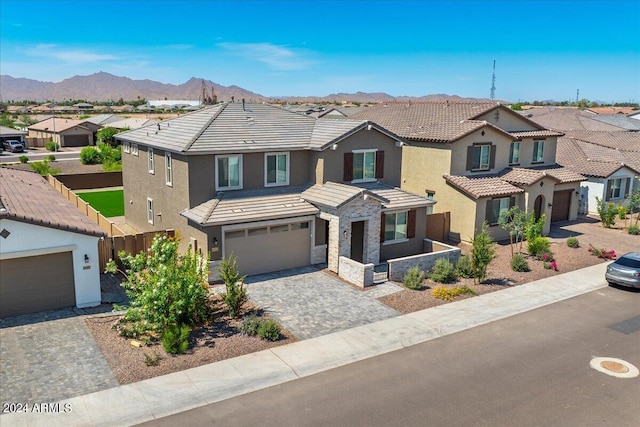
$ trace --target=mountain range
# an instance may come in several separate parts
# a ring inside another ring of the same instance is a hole
[[[24,78],[17,78],[7,75],[0,75],[0,96],[2,101],[7,102],[61,100],[84,100],[90,102],[118,101],[121,97],[125,101],[133,101],[139,99],[166,99],[197,100],[201,98],[204,86],[208,97],[212,87],[219,101],[229,100],[233,97],[238,100],[243,98],[250,102],[276,101],[276,98],[267,97],[236,86],[223,86],[206,79],[193,77],[181,85],[163,83],[151,80],[135,80],[127,77],[117,76],[104,72],[99,72],[85,76],[76,76],[57,82],[46,82]],[[426,101],[458,100],[467,99],[454,95],[439,94],[416,97],[406,96],[396,97],[383,93],[371,93],[357,92],[352,94],[338,93],[321,97],[307,96],[297,96],[281,97],[277,99],[288,102],[327,102],[331,103],[352,102],[364,103],[369,102],[421,100]]]

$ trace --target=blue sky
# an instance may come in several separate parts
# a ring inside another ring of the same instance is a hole
[[[578,88],[581,98],[606,101],[640,101],[640,0],[612,1],[495,0],[475,1],[203,1],[107,1],[63,1],[1,0],[0,5],[0,74],[57,82],[70,77],[103,71],[126,77],[180,84],[192,77],[204,78],[225,86],[235,85],[266,96],[325,96],[333,93],[384,92],[394,96],[442,93],[471,97],[489,97],[493,60],[496,60],[496,98],[508,100],[574,100]]]

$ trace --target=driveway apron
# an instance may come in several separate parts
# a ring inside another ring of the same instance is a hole
[[[1,320],[0,325],[0,358],[1,362],[0,383],[0,401],[8,403],[42,403],[51,402],[115,387],[119,385],[86,325],[83,316],[78,316],[70,309],[66,309],[14,317]]]
[[[399,313],[376,300],[368,291],[359,291],[342,281],[313,267],[305,267],[291,270],[248,277],[246,281],[249,299],[265,311],[299,339],[307,339],[397,316]]]

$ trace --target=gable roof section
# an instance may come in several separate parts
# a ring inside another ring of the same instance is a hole
[[[292,218],[309,215],[314,215],[319,212],[317,208],[303,199],[300,193],[304,188],[289,188],[264,191],[244,192],[237,196],[233,194],[220,193],[217,197],[193,208],[183,211],[181,215],[199,224],[208,226],[215,225],[224,225],[288,218]]]
[[[306,200],[314,204],[328,207],[338,209],[360,197],[371,197],[381,203],[389,202],[388,200],[375,194],[367,189],[345,184],[335,183],[329,181],[323,184],[317,184],[302,192],[301,196]]]
[[[420,102],[416,103],[390,103],[375,107],[370,107],[349,117],[353,119],[366,119],[376,123],[402,138],[414,141],[425,142],[451,143],[469,134],[486,126],[490,127],[512,139],[516,139],[512,135],[497,127],[484,121],[472,119],[497,108],[498,104],[493,102]]]
[[[18,221],[71,232],[101,237],[107,235],[99,227],[46,182],[46,180],[36,173],[3,168],[0,168],[0,218],[12,219]]]
[[[26,135],[28,132],[8,127],[2,126],[0,126],[0,136],[13,136]]]
[[[443,175],[446,182],[459,190],[475,199],[490,197],[509,196],[514,194],[523,193],[523,189],[509,183],[496,175],[488,176],[459,176]]]
[[[58,133],[63,132],[76,126],[84,129],[88,131],[91,130],[84,125],[88,122],[85,120],[80,120],[57,118],[52,117],[32,125],[28,127],[29,130],[44,131],[53,133],[55,128],[55,132]]]
[[[531,120],[545,127],[559,131],[580,130],[605,131],[617,131],[622,130],[621,128],[596,120],[596,115],[590,112],[573,107],[536,107],[520,112],[522,116]]]
[[[558,163],[583,175],[597,177],[607,177],[626,166],[637,173],[640,173],[640,136],[629,132],[616,132],[612,134],[608,132],[600,133],[603,135],[593,135],[595,132],[570,132],[565,138],[559,138],[556,155]],[[617,145],[623,148],[613,148]]]

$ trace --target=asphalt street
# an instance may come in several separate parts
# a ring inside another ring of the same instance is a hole
[[[595,357],[614,357],[640,367],[640,292],[614,288],[604,288],[599,290],[495,322],[304,378],[146,423],[150,426],[198,425],[243,426],[568,426],[640,426],[640,378],[617,378],[590,368],[590,361]]]
[[[50,152],[27,150],[26,152],[16,153],[3,152],[0,156],[0,164],[6,164],[19,162],[19,158],[24,155],[28,157],[30,161],[40,161],[52,155],[56,156],[56,160],[64,160],[79,159],[79,151],[64,151]]]

